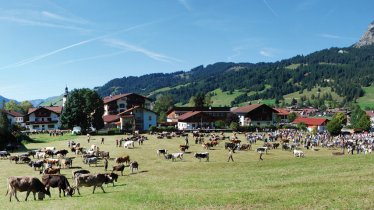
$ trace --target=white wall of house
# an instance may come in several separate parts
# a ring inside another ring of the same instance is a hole
[[[61,124],[59,116],[55,113],[52,112],[50,116],[46,117],[36,117],[34,112],[29,115],[29,125],[27,125],[27,128],[31,130],[50,130],[59,129],[61,126]],[[51,121],[56,121],[55,123],[51,123]],[[38,122],[37,124],[32,122]],[[39,123],[41,122],[47,122],[45,123]]]
[[[317,126],[317,130],[317,132],[321,133],[327,131],[327,126]],[[308,126],[307,129],[309,132],[312,132],[314,127],[316,127],[316,126]]]

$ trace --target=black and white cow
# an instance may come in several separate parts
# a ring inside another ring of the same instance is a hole
[[[208,163],[209,159],[209,153],[208,152],[205,152],[201,153],[195,153],[194,156],[195,158],[199,159],[200,163],[202,161],[200,160],[205,158]]]

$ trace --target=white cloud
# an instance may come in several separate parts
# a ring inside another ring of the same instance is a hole
[[[267,57],[271,57],[275,56],[275,55],[277,51],[276,49],[272,48],[262,48],[259,53],[260,53],[260,55]]]
[[[77,17],[65,17],[58,14],[53,13],[48,11],[42,11],[41,14],[43,16],[52,19],[56,20],[61,21],[69,22],[79,24],[90,24],[90,22],[81,18]]]
[[[129,43],[122,40],[112,39],[105,39],[104,41],[110,45],[118,48],[128,50],[134,52],[140,53],[154,60],[155,60],[168,63],[182,62],[181,60],[164,55],[160,53],[149,50],[135,45]]]
[[[233,50],[232,48],[233,54],[227,57],[228,61],[233,61],[234,59],[235,58],[241,55],[242,54],[241,52],[243,48],[241,47],[235,47]]]

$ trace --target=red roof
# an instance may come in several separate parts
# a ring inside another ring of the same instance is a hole
[[[203,113],[200,111],[190,111],[192,112],[188,112],[178,117],[178,120],[184,121],[185,120],[198,114]]]
[[[5,110],[5,113],[14,117],[23,117],[23,115],[15,111],[11,110]]]
[[[121,94],[117,95],[104,97],[103,100],[104,104],[106,104],[110,102],[115,101],[127,96],[132,95],[136,95],[142,97],[146,99],[148,99],[147,97],[133,93],[124,93],[126,94]]]
[[[118,115],[106,115],[102,117],[104,121],[104,122],[109,123],[115,122],[120,120],[118,119],[120,119]]]
[[[287,115],[291,113],[288,111],[289,110],[279,108],[275,108],[275,110],[279,112],[278,115]]]
[[[304,123],[308,126],[319,126],[329,121],[327,118],[306,118],[300,117],[296,119],[293,122],[293,124]]]
[[[61,114],[62,112],[62,108],[64,107],[60,106],[41,106],[43,107],[33,108],[29,108],[28,113],[28,115],[36,111],[37,110],[42,108],[47,109],[58,114]]]

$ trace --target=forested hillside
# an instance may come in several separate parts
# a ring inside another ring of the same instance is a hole
[[[259,63],[255,64],[247,63],[218,63],[206,66],[207,67],[199,66],[187,72],[180,71],[168,74],[159,73],[146,75],[138,77],[126,77],[119,79],[114,79],[96,90],[103,96],[114,94],[129,92],[134,92],[146,95],[154,93],[168,93],[172,94],[177,102],[184,103],[188,102],[191,96],[195,95],[199,92],[208,93],[217,89],[230,92],[238,91],[241,93],[232,101],[232,105],[236,105],[246,101],[261,99],[274,99],[281,101],[284,95],[299,91],[301,93],[316,87],[331,87],[331,90],[343,98],[343,103],[346,101],[354,101],[358,98],[364,95],[363,87],[370,86],[374,79],[374,46],[366,46],[359,48],[354,47],[340,48],[332,48],[319,51],[305,56],[299,55],[292,58],[272,63]]]

